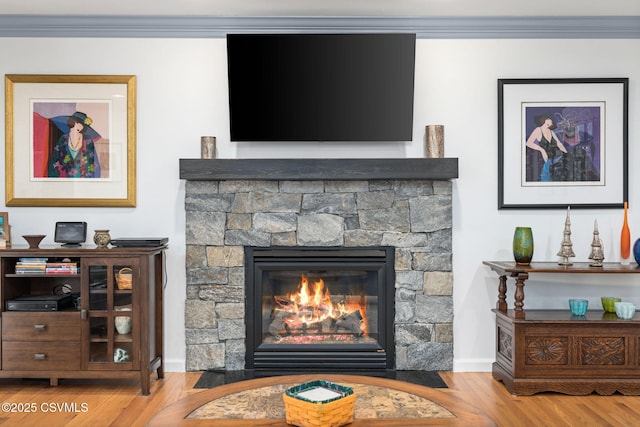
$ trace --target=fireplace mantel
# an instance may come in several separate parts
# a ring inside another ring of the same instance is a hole
[[[458,178],[458,158],[369,158],[367,159],[180,159],[180,178],[187,180],[322,180],[326,179],[339,180],[398,179],[448,180]]]

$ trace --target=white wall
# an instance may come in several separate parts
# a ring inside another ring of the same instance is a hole
[[[494,317],[491,311],[497,299],[497,276],[482,265],[482,260],[511,260],[511,238],[515,226],[533,226],[536,249],[533,260],[553,260],[561,242],[565,211],[497,211],[497,78],[630,77],[629,133],[630,137],[630,220],[633,240],[640,237],[639,189],[634,185],[639,177],[633,166],[638,154],[638,113],[640,62],[631,52],[640,52],[640,40],[417,40],[415,127],[413,141],[405,144],[238,144],[229,142],[224,39],[70,39],[0,38],[0,74],[137,74],[137,104],[138,200],[136,208],[0,208],[9,213],[14,241],[19,242],[22,234],[47,233],[45,244],[51,243],[55,221],[87,220],[91,236],[94,229],[109,228],[113,237],[138,236],[166,236],[171,239],[167,258],[168,282],[165,295],[165,352],[168,371],[184,371],[184,301],[185,297],[184,182],[179,179],[178,159],[200,157],[200,135],[217,135],[219,157],[421,157],[423,150],[425,124],[445,124],[445,156],[459,158],[459,179],[454,181],[454,234],[455,370],[487,371],[494,356]],[[525,307],[565,308],[569,296],[587,297],[593,306],[599,305],[598,298],[602,294],[623,295],[640,304],[640,294],[634,277],[580,277],[580,283],[557,286],[568,278],[542,274],[527,281]],[[572,240],[577,262],[588,260],[594,219],[598,219],[607,261],[617,261],[622,213],[617,210],[572,211]],[[509,298],[514,294],[510,283]]]

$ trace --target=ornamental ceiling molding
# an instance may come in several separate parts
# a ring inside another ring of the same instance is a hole
[[[633,39],[640,38],[640,16],[627,16],[523,17],[282,17],[148,16],[82,16],[81,20],[72,15],[0,15],[0,37],[51,37],[82,38],[89,37],[124,38],[223,38],[229,33],[274,33],[389,32],[403,32],[416,33],[418,38],[431,39]]]

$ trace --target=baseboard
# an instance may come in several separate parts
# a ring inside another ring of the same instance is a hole
[[[185,365],[185,361],[184,359],[180,359],[166,360],[166,358],[163,362],[163,367],[165,372],[177,372],[182,373],[186,372]]]
[[[492,372],[492,365],[495,360],[493,359],[454,359],[453,368],[453,372]]]

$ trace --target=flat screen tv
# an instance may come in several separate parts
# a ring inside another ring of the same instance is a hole
[[[415,34],[381,33],[377,34],[228,34],[227,41],[230,117],[230,139],[234,141],[412,141],[415,52]]]

